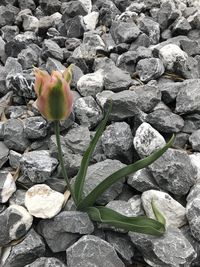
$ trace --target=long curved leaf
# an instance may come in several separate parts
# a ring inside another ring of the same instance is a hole
[[[74,192],[77,202],[80,202],[82,199],[83,186],[84,184],[86,174],[90,160],[91,157],[93,153],[97,143],[102,134],[104,130],[110,114],[112,107],[112,101],[111,101],[107,112],[104,118],[99,125],[95,134],[89,146],[85,152],[82,159],[80,168],[76,177],[74,187]]]
[[[118,181],[119,179],[139,170],[146,167],[151,164],[161,156],[172,144],[174,139],[174,135],[173,135],[167,144],[163,147],[149,156],[136,162],[125,167],[115,172],[109,176],[105,179],[98,185],[80,202],[77,207],[79,210],[84,209],[84,208],[93,206],[93,205],[98,197],[105,191],[114,183]]]
[[[159,236],[163,235],[165,232],[165,226],[161,223],[160,222],[146,217],[147,216],[129,217],[125,216],[111,209],[104,207],[99,206],[101,207],[90,207],[85,210],[88,214],[90,216],[91,220],[108,224],[115,226],[115,227],[124,229],[128,231],[130,231],[147,234]]]

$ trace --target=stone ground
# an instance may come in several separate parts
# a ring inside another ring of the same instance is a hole
[[[91,266],[96,267],[200,267],[200,261],[200,14],[200,0],[37,0],[0,0],[0,226],[0,266],[5,267],[87,267]],[[154,219],[151,203],[152,199],[166,219],[167,231],[163,237],[155,237],[116,229],[109,225],[92,223],[86,213],[75,211],[73,203],[67,196],[66,186],[60,172],[53,126],[40,115],[35,104],[33,65],[50,72],[55,69],[61,71],[73,63],[73,76],[71,86],[74,96],[73,112],[66,121],[61,122],[61,138],[65,163],[70,178],[75,177],[80,166],[82,156],[95,132],[96,127],[103,117],[103,111],[107,109],[109,97],[113,102],[113,107],[108,125],[98,144],[89,166],[84,191],[85,196],[101,181],[118,169],[150,154],[165,144],[174,132],[176,135],[174,144],[164,155],[150,166],[124,178],[115,184],[98,199],[97,203],[111,208],[127,216],[145,215]]]

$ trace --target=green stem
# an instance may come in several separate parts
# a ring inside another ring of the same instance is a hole
[[[70,184],[67,173],[64,163],[62,151],[61,146],[60,136],[60,132],[59,121],[57,120],[53,122],[55,122],[55,130],[57,146],[58,150],[58,154],[59,160],[61,167],[63,176],[66,182],[68,190],[69,190],[75,204],[76,206],[77,202],[76,204],[76,199],[74,193],[74,192]]]

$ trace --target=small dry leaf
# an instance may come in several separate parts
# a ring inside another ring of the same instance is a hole
[[[64,193],[64,197],[63,208],[65,206],[70,196],[70,191],[68,190],[67,189]]]

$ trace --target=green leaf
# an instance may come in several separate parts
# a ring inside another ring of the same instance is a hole
[[[130,231],[147,234],[159,236],[163,235],[165,232],[165,226],[161,223],[155,220],[145,217],[147,216],[129,217],[125,216],[111,209],[104,207],[99,206],[101,207],[89,207],[85,210],[88,214],[90,216],[91,220],[108,224],[112,225],[118,228],[121,228],[125,230]]]
[[[154,213],[155,217],[157,220],[158,221],[164,225],[166,225],[166,221],[165,218],[160,212],[157,208],[155,204],[155,200],[153,198],[151,202],[152,209]]]
[[[151,164],[161,156],[172,144],[174,139],[174,135],[173,135],[167,144],[163,147],[149,156],[136,162],[125,167],[115,172],[109,176],[104,180],[97,186],[79,203],[77,207],[79,210],[84,209],[84,208],[93,206],[97,198],[113,184],[119,180],[119,179],[139,170],[146,167]]]
[[[85,178],[87,171],[88,166],[90,161],[90,159],[93,153],[97,143],[102,134],[104,130],[110,114],[112,107],[112,102],[110,102],[109,108],[104,118],[99,125],[95,134],[89,146],[85,152],[82,159],[80,168],[78,174],[77,174],[74,186],[74,192],[77,202],[80,202],[82,199],[83,186],[84,184]]]

